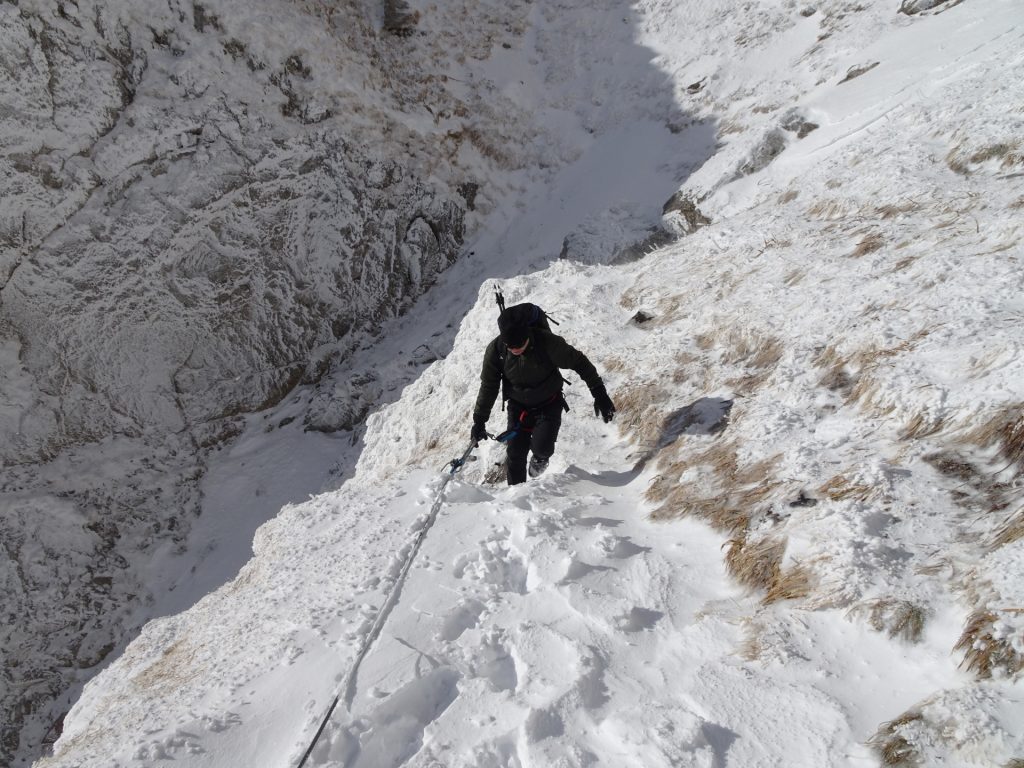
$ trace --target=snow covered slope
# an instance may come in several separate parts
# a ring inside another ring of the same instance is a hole
[[[451,348],[370,419],[355,476],[341,488],[287,508],[257,533],[254,558],[235,579],[180,615],[153,621],[114,663],[86,687],[47,766],[184,764],[202,766],[297,764],[335,695],[341,700],[310,760],[324,766],[1014,765],[1024,758],[1024,520],[1022,516],[1021,225],[1024,197],[1020,83],[1024,77],[1024,11],[1013,0],[978,0],[902,14],[894,3],[640,3],[633,22],[693,126],[718,126],[716,153],[691,176],[685,155],[663,154],[659,166],[687,180],[665,210],[664,226],[681,237],[638,260],[612,265],[550,260],[564,240],[568,257],[601,239],[628,245],[651,234],[629,215],[636,177],[581,157],[536,194],[507,231],[495,224],[477,241],[481,259],[448,272],[383,347],[409,349],[476,291]],[[464,448],[482,348],[495,330],[487,274],[508,277],[511,263],[526,274],[501,281],[509,301],[535,300],[558,317],[561,331],[598,363],[621,410],[613,429],[592,418],[585,388],[575,385],[558,451],[547,476],[511,490],[488,482],[501,451],[489,443],[449,487],[437,521],[424,533],[443,465]],[[641,158],[627,114],[617,111],[592,145],[613,158],[619,145]],[[527,38],[540,40],[559,7],[533,7]],[[629,78],[629,62],[588,95]],[[605,248],[619,262],[637,249]]]

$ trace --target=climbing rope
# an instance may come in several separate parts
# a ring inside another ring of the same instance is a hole
[[[355,695],[359,668],[382,630],[391,611],[397,603],[406,577],[422,543],[435,521],[444,501],[444,495],[449,482],[460,469],[465,465],[476,446],[476,441],[471,442],[460,458],[453,459],[447,466],[448,471],[436,493],[434,502],[425,522],[418,532],[408,555],[369,632],[364,636],[361,648],[337,693],[321,722],[317,731],[296,768],[303,768],[324,731],[342,697],[344,697],[346,709],[350,711]]]

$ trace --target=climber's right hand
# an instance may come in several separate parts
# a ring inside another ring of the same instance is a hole
[[[491,436],[487,432],[485,422],[481,419],[475,417],[471,433],[471,440],[477,444],[481,441],[487,439]]]

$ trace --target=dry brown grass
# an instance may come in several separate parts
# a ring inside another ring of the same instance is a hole
[[[800,563],[781,572],[778,579],[767,591],[764,600],[765,604],[785,600],[790,600],[804,598],[811,594],[813,584],[811,571]]]
[[[942,574],[948,571],[948,578],[952,579],[956,572],[956,567],[953,561],[949,557],[936,557],[930,562],[915,567],[914,572],[918,574],[933,576]]]
[[[933,328],[923,328],[893,347],[880,347],[871,345],[845,355],[840,354],[834,347],[828,347],[819,354],[814,363],[828,369],[820,384],[843,390],[847,404],[858,403],[863,409],[879,417],[890,415],[896,409],[888,395],[869,374],[872,370],[886,364],[888,360],[913,349],[932,332]],[[865,314],[870,314],[875,308],[865,308]]]
[[[1016,356],[1016,351],[1000,345],[991,347],[979,355],[971,359],[968,374],[973,379],[981,379],[987,377],[994,370],[1005,364],[1006,360]]]
[[[761,337],[747,362],[747,364],[756,369],[763,369],[774,368],[782,357],[784,349],[782,342],[778,338],[765,337]]]
[[[1024,538],[1024,507],[1021,507],[1009,516],[997,530],[990,543],[990,549],[996,549]]]
[[[660,436],[666,413],[663,406],[667,402],[668,392],[657,383],[645,382],[618,388],[615,393],[615,401],[617,413],[617,420],[621,429],[625,430],[634,444],[646,448],[653,448]]]
[[[744,622],[744,635],[738,649],[738,655],[746,661],[755,661],[759,659],[764,649],[761,633],[762,629],[758,622],[749,619]]]
[[[638,287],[635,285],[626,290],[620,295],[619,304],[622,308],[628,311],[632,311],[638,308],[641,302],[640,298],[637,294],[639,291]]]
[[[1024,196],[1022,196],[1009,204],[1009,208],[1016,210],[1024,209]]]
[[[725,381],[738,394],[749,394],[761,386],[770,376],[783,354],[784,348],[780,339],[753,331],[732,328],[725,332],[700,334],[695,340],[698,347],[707,350],[719,344],[723,347],[721,362],[727,365],[741,366],[745,369],[740,374]]]
[[[845,365],[846,359],[833,344],[823,347],[818,353],[813,362],[817,367],[829,368],[838,364]]]
[[[800,194],[799,190],[795,190],[791,189],[779,195],[778,200],[778,204],[786,204],[796,199]]]
[[[853,204],[847,201],[835,199],[822,199],[810,206],[807,211],[807,215],[820,220],[829,221],[835,221],[845,218],[855,210]]]
[[[881,234],[876,232],[865,234],[850,254],[850,258],[859,258],[876,251],[884,247],[885,241]]]
[[[737,134],[742,133],[747,130],[747,126],[734,119],[726,119],[719,125],[719,133],[722,135]]]
[[[895,410],[895,405],[891,402],[886,402],[888,391],[882,388],[878,382],[868,375],[862,373],[856,380],[846,399],[847,404],[858,404],[863,411],[879,418],[889,417]]]
[[[836,364],[827,370],[819,380],[818,385],[833,391],[841,393],[844,397],[848,397],[857,381],[847,371],[844,365],[840,364]]]
[[[170,692],[179,688],[187,681],[200,675],[202,671],[196,663],[196,650],[186,638],[182,638],[167,647],[158,659],[132,678],[131,683],[136,690],[152,692],[159,690]]]
[[[774,236],[764,238],[762,248],[758,251],[756,255],[759,256],[770,250],[788,248],[792,246],[792,240],[787,238],[782,238]]]
[[[744,529],[727,543],[726,565],[730,573],[739,583],[752,589],[759,589],[767,592],[781,576],[781,561],[785,551],[785,540],[767,537],[751,543],[748,532]]]
[[[774,537],[765,537],[753,542],[749,538],[749,534],[745,529],[729,540],[726,562],[730,574],[740,583],[749,588],[765,592],[763,603],[768,604],[779,601],[804,597],[810,593],[811,583],[809,571],[798,565],[784,572],[781,565],[786,547],[786,539]]]
[[[1024,403],[1017,402],[1004,406],[979,425],[967,432],[963,438],[964,442],[988,449],[998,447],[999,455],[1006,461],[1016,466],[1019,471],[1024,470]]]
[[[875,211],[883,220],[895,218],[901,215],[919,210],[921,206],[915,201],[907,201],[896,204],[887,204],[875,207]]]
[[[618,357],[613,356],[605,358],[602,362],[604,368],[609,371],[618,373],[630,370],[631,364]]]
[[[746,529],[753,514],[764,507],[766,501],[780,485],[769,478],[780,457],[776,455],[744,467],[739,467],[735,445],[719,438],[707,449],[687,458],[668,458],[671,452],[659,460],[659,475],[652,481],[645,494],[646,500],[659,505],[651,514],[651,520],[668,520],[691,516],[705,521],[717,530],[733,535]],[[678,482],[681,475],[691,469],[696,469],[705,480],[699,485]]]
[[[859,604],[852,609],[851,614],[866,613],[870,625],[875,631],[884,632],[891,638],[904,640],[913,643],[919,642],[926,622],[927,614],[923,607],[909,601],[889,598],[881,598]]]
[[[1003,169],[1008,169],[1018,165],[1024,165],[1024,154],[1021,150],[1021,145],[1019,141],[1009,141],[986,145],[972,151],[965,146],[965,142],[961,142],[948,153],[946,160],[948,167],[955,172],[962,175],[970,175],[973,166],[981,165],[992,160],[999,160],[999,166]]]
[[[894,766],[898,768],[909,768],[920,765],[920,756],[917,750],[901,732],[907,725],[923,721],[923,714],[917,710],[911,710],[893,720],[883,723],[876,732],[867,742],[869,746],[876,750],[885,766]]]
[[[687,316],[690,306],[688,297],[682,294],[676,294],[658,299],[653,310],[654,318],[649,324],[661,326],[669,325],[678,321]]]
[[[761,370],[743,374],[743,375],[726,379],[724,383],[738,396],[749,396],[758,390],[767,382],[771,375],[772,370]]]
[[[1002,672],[1011,677],[1017,675],[1024,667],[1024,657],[1014,649],[1011,638],[1002,638],[996,637],[994,624],[999,620],[996,614],[988,610],[980,609],[971,614],[963,633],[954,648],[954,652],[963,651],[964,657],[960,665],[975,673],[979,678],[988,679],[992,677],[994,672]]]
[[[675,363],[679,366],[686,366],[698,362],[701,358],[697,355],[691,352],[685,351],[681,351],[676,354],[674,358]]]
[[[926,414],[922,413],[918,413],[913,416],[903,428],[900,432],[900,438],[904,440],[916,439],[933,435],[940,431],[945,423],[942,417],[933,418]]]
[[[682,486],[677,486],[666,495],[662,504],[649,517],[656,522],[682,518],[689,515],[705,521],[717,529],[731,533],[745,529],[750,522],[750,514],[740,500],[731,497],[726,499],[710,498],[689,492]]]
[[[956,481],[956,485],[948,490],[954,501],[964,511],[972,511],[975,520],[987,517],[990,526],[995,524],[995,515],[1006,512],[1014,504],[1020,504],[1020,494],[1015,480],[1002,478],[999,471],[992,472],[986,460],[978,460],[949,447],[937,452],[924,455],[923,459],[937,471]],[[1015,516],[1011,515],[1004,520],[1003,529],[991,537],[989,548],[994,549],[1014,536],[1020,525]]]
[[[894,272],[905,270],[914,264],[918,258],[917,256],[908,256],[901,259],[894,264],[891,271]],[[897,249],[901,247],[906,247],[905,243],[898,245]]]
[[[859,501],[865,501],[872,497],[876,491],[875,487],[860,483],[843,474],[838,474],[819,487],[818,491],[832,501],[841,501],[851,499]]]
[[[708,366],[702,366],[697,368],[695,377],[693,366],[701,360],[699,356],[691,352],[684,351],[677,354],[675,358],[676,367],[672,375],[672,381],[676,384],[694,380],[696,378],[701,379],[697,384],[698,389],[709,389],[708,378],[710,372]]]
[[[707,351],[713,348],[715,344],[716,338],[714,333],[709,332],[707,333],[703,333],[697,334],[694,338],[695,343],[699,349]]]

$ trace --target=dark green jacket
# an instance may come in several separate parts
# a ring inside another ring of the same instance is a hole
[[[561,337],[542,329],[530,329],[530,341],[525,352],[518,356],[507,351],[498,336],[488,346],[485,352],[480,387],[474,410],[474,417],[486,422],[499,392],[503,376],[506,382],[505,398],[528,407],[539,405],[549,401],[562,391],[563,381],[559,369],[573,369],[583,380],[593,393],[604,388],[602,380],[594,366],[584,354],[570,345]],[[500,359],[504,352],[504,366]]]

